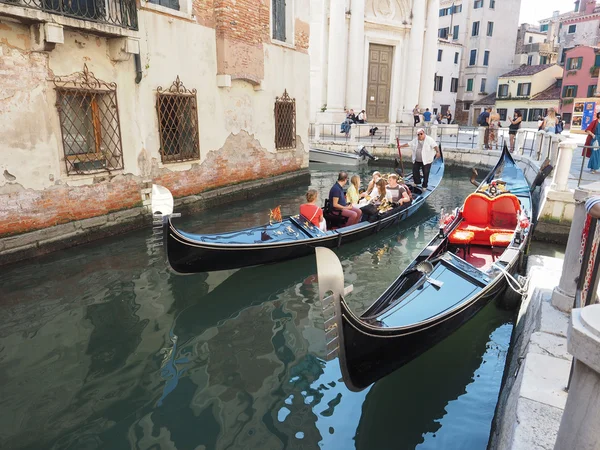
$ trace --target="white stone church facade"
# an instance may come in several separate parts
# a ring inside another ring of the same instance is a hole
[[[423,109],[432,107],[433,93],[437,53],[439,14],[439,0],[311,0],[310,44],[309,48],[311,72],[311,96],[310,103],[311,121],[322,123],[336,123],[343,120],[345,107],[357,112],[365,108],[369,123],[392,123],[401,121],[412,124],[412,110],[417,103]]]

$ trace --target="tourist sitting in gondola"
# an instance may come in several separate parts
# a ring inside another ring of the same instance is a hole
[[[326,223],[324,218],[322,209],[316,204],[318,197],[318,192],[314,189],[309,189],[306,194],[307,203],[300,205],[300,214],[310,222],[324,232],[327,231],[326,227]]]
[[[374,171],[376,172],[373,172],[371,181],[369,183],[366,191],[367,195],[371,195],[372,192],[375,187],[377,182],[381,177],[381,175],[379,171]]]
[[[385,179],[380,177],[373,188],[370,195],[365,197],[359,204],[363,215],[363,221],[374,222],[380,218],[380,209],[386,206],[383,204],[387,203],[386,196],[386,186],[387,184]]]
[[[388,176],[388,184],[386,188],[386,197],[392,204],[397,205],[403,209],[409,206],[412,202],[410,191],[402,184],[398,183],[399,179],[398,174],[393,173]]]
[[[350,184],[346,192],[346,196],[347,202],[354,205],[358,205],[362,198],[366,197],[366,192],[360,193],[360,177],[357,175],[353,175],[350,179]]]
[[[343,189],[348,180],[348,173],[344,171],[341,171],[338,176],[338,180],[331,189],[329,193],[329,198],[330,208],[340,211],[341,215],[348,218],[346,225],[347,226],[353,225],[357,223],[361,220],[362,212],[358,207],[352,204],[348,204],[346,201],[346,196]]]

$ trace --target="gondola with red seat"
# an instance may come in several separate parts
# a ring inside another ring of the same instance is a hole
[[[503,295],[510,283],[517,291],[521,288],[514,276],[519,269],[528,242],[531,217],[531,193],[524,175],[505,147],[496,166],[474,193],[468,196],[461,208],[441,222],[441,231],[379,298],[360,317],[351,310],[345,300],[343,270],[336,256],[326,248],[317,248],[319,291],[324,306],[328,359],[339,356],[344,382],[352,390],[361,390],[407,363],[455,331],[493,299]]]

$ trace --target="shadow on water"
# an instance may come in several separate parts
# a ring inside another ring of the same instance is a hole
[[[18,449],[245,449],[456,448],[485,449],[511,329],[509,314],[491,305],[451,337],[400,370],[365,391],[351,394],[343,385],[337,360],[325,364],[323,321],[318,298],[314,257],[246,269],[185,276],[172,275],[162,264],[162,256],[152,248],[148,229],[4,268],[0,275],[0,448]],[[438,209],[457,205],[471,189],[466,179],[448,177],[419,213],[397,227],[339,249],[347,282],[355,285],[348,302],[359,313],[380,294],[437,231]],[[189,226],[204,230],[250,226],[264,222],[275,202],[267,197],[182,219]],[[306,187],[288,189],[277,202],[284,213],[294,213]],[[313,176],[313,187],[327,191],[336,174],[320,171]]]

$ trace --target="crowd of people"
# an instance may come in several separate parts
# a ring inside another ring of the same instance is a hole
[[[365,189],[361,189],[361,181],[358,175],[349,176],[345,170],[338,173],[337,181],[330,190],[328,200],[330,210],[346,218],[345,226],[351,226],[363,221],[373,222],[403,210],[412,204],[413,193],[402,177],[397,172],[384,176],[378,171],[373,172],[372,177]],[[419,129],[414,140],[400,147],[411,147],[413,166],[413,185],[423,190],[428,189],[429,175],[433,160],[442,156],[435,140],[425,134],[425,129]],[[300,214],[310,222],[323,231],[327,229],[323,211],[317,204],[318,194],[317,190],[311,189],[306,194],[306,202],[300,206]]]
[[[445,114],[439,113],[434,115],[429,108],[425,108],[423,112],[417,103],[413,109],[414,126],[416,127],[419,123],[423,122],[425,126],[434,125],[438,125],[453,124],[453,117],[451,111],[448,109]],[[421,116],[423,117],[423,121],[421,121]]]
[[[477,119],[477,125],[485,127],[484,138],[484,149],[494,149],[498,150],[498,138],[499,130],[502,126],[500,115],[497,111],[490,107],[486,107],[480,114]],[[552,133],[561,134],[564,128],[564,122],[560,116],[556,112],[554,108],[549,108],[545,117],[538,116],[538,130],[542,130],[548,133]],[[512,118],[508,117],[508,124],[510,143],[510,151],[514,153],[516,134],[521,127],[523,120],[522,112],[516,110]]]
[[[338,179],[329,192],[329,208],[347,219],[344,226],[351,226],[363,221],[373,222],[407,208],[412,202],[412,194],[410,189],[399,175],[394,173],[384,176],[378,171],[373,172],[372,177],[365,189],[361,188],[361,178],[357,175],[350,176],[345,170],[338,173]],[[327,227],[322,208],[317,204],[318,192],[311,188],[306,194],[307,203],[300,205],[300,214],[310,222],[322,231],[326,231]]]

